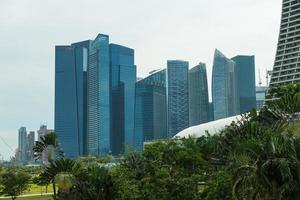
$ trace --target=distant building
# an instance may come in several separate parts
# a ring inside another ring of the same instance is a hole
[[[207,79],[206,66],[204,63],[200,63],[200,64],[189,70],[189,126],[193,126],[208,122],[209,120],[209,107],[208,88]]]
[[[135,85],[137,77],[136,72],[136,67],[134,64],[134,50],[127,47],[115,44],[110,44],[109,47],[110,59],[111,81],[111,121],[111,149],[113,154],[118,154],[123,153],[129,149],[135,149],[134,138],[134,122],[135,100]]]
[[[27,160],[27,134],[26,127],[20,127],[18,131],[18,153],[19,151],[18,156],[19,160],[17,160],[21,163],[25,163]]]
[[[282,11],[280,29],[278,40],[276,56],[274,64],[273,71],[271,76],[270,87],[278,86],[287,84],[292,83],[296,83],[300,82],[300,56],[299,52],[300,46],[300,19],[299,15],[300,1],[298,0],[282,0]]]
[[[34,153],[33,148],[35,144],[35,133],[34,131],[30,131],[28,135],[27,136],[27,161],[32,162],[34,161]]]
[[[212,80],[212,96],[214,112],[214,120],[216,120],[232,116],[239,114],[239,99],[237,87],[238,80],[236,80],[236,69],[235,62],[227,58],[218,50],[216,50],[214,57],[213,69]]]
[[[168,137],[172,137],[176,134],[189,126],[189,105],[188,76],[189,64],[187,61],[175,60],[168,60],[167,63],[167,101],[168,109],[167,113],[168,119]]]
[[[231,59],[235,62],[236,73],[237,87],[237,91],[239,99],[239,110],[240,114],[242,114],[251,111],[251,110],[256,108],[256,101],[255,80],[255,57],[253,56],[238,55]]]
[[[265,102],[266,94],[268,88],[264,86],[258,86],[260,87],[256,87],[256,109],[259,110],[263,107]]]
[[[89,43],[87,40],[86,45],[78,45],[56,46],[55,49],[55,130],[58,135],[61,146],[66,156],[70,158],[76,158],[81,155],[84,155],[84,143],[86,135],[86,115],[85,111],[86,103],[86,89],[87,85],[86,80],[87,75],[88,53]]]
[[[143,141],[150,141],[159,139],[163,139],[167,138],[167,109],[166,86],[166,70],[162,70],[156,72],[141,80],[136,83],[136,94],[135,117],[135,129],[134,133],[135,143],[139,150],[143,150]]]

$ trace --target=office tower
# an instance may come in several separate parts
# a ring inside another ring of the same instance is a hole
[[[252,109],[256,109],[256,100],[255,79],[255,57],[253,56],[239,55],[231,59],[235,62],[236,72],[237,87],[239,99],[239,110],[241,114],[251,111]]]
[[[212,96],[214,112],[214,119],[216,120],[232,116],[239,114],[239,102],[237,86],[235,62],[225,57],[219,50],[215,50],[214,60],[213,64],[212,85]]]
[[[135,119],[135,143],[138,149],[142,150],[143,146],[143,141],[148,141],[167,138],[167,109],[166,86],[166,70],[156,71],[144,79],[141,80],[136,83],[136,96]]]
[[[189,70],[189,126],[193,126],[208,122],[209,120],[209,109],[208,88],[207,80],[206,65],[203,63],[199,63],[198,65],[193,68]]]
[[[91,48],[89,54],[88,76],[87,80],[88,84],[88,125],[87,144],[88,154],[93,155],[107,154],[111,152],[110,144],[111,124],[111,115],[110,108],[111,110],[110,75],[109,50],[109,36],[101,34],[99,34],[96,38],[91,44]]]
[[[84,139],[86,136],[86,96],[86,91],[87,83],[86,83],[88,60],[88,52],[89,42],[87,41],[87,46],[76,45],[58,46],[55,47],[55,130],[58,135],[59,141],[66,157],[72,158],[76,158],[81,155],[84,155]]]
[[[41,137],[43,137],[50,133],[54,132],[54,130],[53,129],[49,129],[48,130],[47,125],[41,125],[39,129],[40,130],[37,130],[38,137],[38,141],[41,141]],[[41,159],[40,159],[42,163],[47,164],[48,162],[48,154],[47,150],[43,152],[42,155]],[[59,141],[59,138],[58,139]]]
[[[168,137],[172,137],[176,134],[188,127],[189,127],[189,105],[188,82],[188,73],[189,63],[185,61],[175,60],[167,60],[167,97],[168,113],[167,111],[168,119]]]
[[[136,74],[136,67],[134,64],[134,50],[120,45],[114,44],[109,44],[110,56],[111,84],[111,149],[113,154],[118,154],[123,153],[129,149],[135,149],[134,140],[134,127],[135,93],[135,85],[137,77]]]
[[[34,153],[33,148],[35,144],[35,133],[34,131],[30,131],[28,135],[27,136],[27,161],[31,161],[30,162],[34,161]]]
[[[300,52],[299,54],[300,48],[300,19],[299,15],[300,1],[298,0],[283,0],[282,7],[282,12],[280,30],[277,49],[276,56],[270,83],[270,87],[282,85],[290,83],[295,83],[300,81]]]
[[[264,106],[266,96],[267,88],[268,87],[262,86],[258,86],[260,87],[256,87],[256,109],[259,110]]]
[[[25,163],[27,160],[27,134],[26,127],[20,127],[18,131],[18,153],[19,151],[18,155],[19,159],[17,160],[21,163]]]

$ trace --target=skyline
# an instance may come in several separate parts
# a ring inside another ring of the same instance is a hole
[[[91,1],[87,3],[78,3],[76,8],[65,10],[58,9],[53,2],[58,2],[65,5],[67,1],[63,2],[55,1],[39,3],[32,1],[19,2],[1,0],[0,5],[0,24],[4,31],[1,34],[0,42],[3,47],[0,51],[0,68],[2,72],[0,76],[0,135],[13,147],[17,147],[17,130],[22,126],[26,126],[28,131],[38,129],[41,123],[47,122],[49,128],[53,128],[54,114],[54,52],[55,45],[62,45],[88,38],[93,39],[94,35],[99,33],[109,34],[112,41],[126,45],[135,49],[138,75],[144,77],[152,70],[166,67],[168,59],[180,59],[190,61],[190,69],[200,62],[205,62],[208,70],[208,84],[210,89],[213,54],[214,49],[218,48],[229,57],[240,54],[256,55],[256,66],[261,69],[262,78],[264,83],[264,68],[272,69],[274,62],[280,20],[281,0],[265,0],[249,0],[241,2],[234,0],[224,2],[212,1],[190,1],[185,10],[177,1],[172,1],[172,6],[168,8],[170,1],[159,4],[161,1],[145,2],[134,1],[132,11],[128,13],[126,2],[119,2],[120,6],[116,8],[116,1],[107,2]],[[92,9],[98,8],[105,13],[96,15],[94,10],[88,12],[92,15],[82,16],[79,12],[80,8],[87,12],[87,8]],[[12,152],[0,141],[1,153],[7,160]],[[231,7],[232,12],[222,10],[224,6]],[[114,18],[112,10],[118,12],[119,16]],[[135,24],[134,28],[128,29],[127,24]],[[105,15],[110,16],[111,20],[102,19]],[[105,9],[101,10],[101,4],[104,4]],[[74,20],[79,23],[68,24]],[[118,20],[123,18],[126,24]],[[48,10],[40,9],[47,6]],[[52,16],[57,10],[57,16]],[[66,8],[62,4],[60,8]],[[170,13],[164,13],[167,9]],[[220,16],[214,16],[216,12]],[[251,13],[256,13],[255,17]],[[86,21],[90,23],[82,23]]]

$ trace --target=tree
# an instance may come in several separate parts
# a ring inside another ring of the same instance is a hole
[[[54,132],[50,133],[45,135],[40,138],[41,141],[36,141],[36,143],[34,147],[33,146],[34,155],[36,159],[37,160],[41,159],[43,155],[43,153],[47,153],[47,158],[49,163],[52,164],[55,160],[63,157],[63,152],[60,148],[59,144],[58,143],[58,138],[56,133]],[[56,185],[55,176],[52,180],[53,191],[54,195],[54,199],[56,199]]]
[[[28,189],[29,185],[30,177],[27,173],[11,168],[2,173],[0,178],[3,187],[1,192],[0,193],[6,196],[10,196],[13,200],[17,198],[17,196],[21,195],[22,193]]]

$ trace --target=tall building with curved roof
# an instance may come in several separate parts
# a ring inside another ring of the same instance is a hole
[[[282,85],[290,83],[300,82],[300,0],[283,0],[281,21],[280,30],[277,49],[276,56],[270,83],[270,87]]]
[[[220,51],[216,49],[215,52],[213,65],[212,82],[212,97],[214,112],[214,120],[221,119],[239,114],[239,97],[237,88],[237,84],[236,67],[235,62],[223,55]]]

